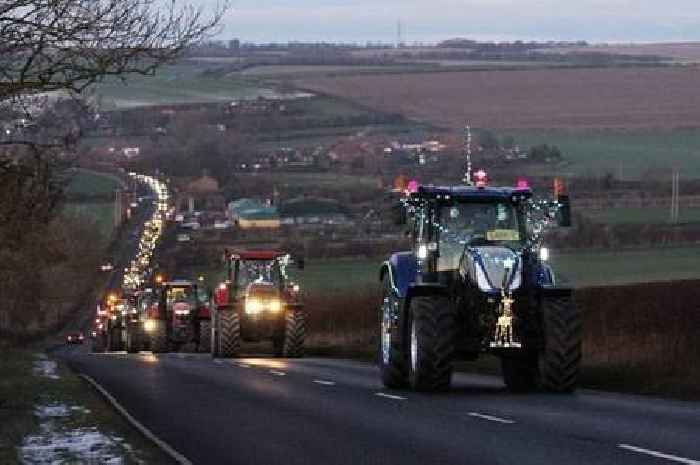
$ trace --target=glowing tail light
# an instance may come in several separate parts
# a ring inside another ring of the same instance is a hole
[[[475,173],[474,174],[474,179],[476,187],[481,188],[485,188],[488,184],[488,176],[485,170],[480,170]]]

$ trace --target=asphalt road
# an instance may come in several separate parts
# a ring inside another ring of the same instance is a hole
[[[588,391],[565,396],[542,394],[517,395],[506,392],[499,378],[478,375],[456,374],[452,392],[432,395],[383,389],[375,366],[355,361],[321,358],[291,360],[268,358],[245,358],[234,360],[212,360],[208,355],[89,354],[85,348],[73,346],[56,351],[77,371],[91,376],[107,389],[134,417],[195,464],[293,465],[298,464],[478,464],[668,464],[679,463],[700,465],[700,404]]]

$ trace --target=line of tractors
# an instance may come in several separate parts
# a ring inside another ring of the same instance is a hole
[[[172,216],[167,186],[153,177],[133,174],[134,180],[149,187],[154,197],[152,217],[145,222],[140,238],[139,249],[130,266],[125,269],[121,288],[107,292],[97,306],[92,335],[94,352],[116,351],[165,353],[170,352],[197,352],[210,353],[216,357],[235,357],[240,354],[242,342],[271,341],[275,356],[302,357],[305,337],[305,318],[299,285],[290,279],[291,266],[302,269],[304,265],[303,259],[293,259],[291,255],[278,250],[258,250],[224,251],[225,279],[212,290],[201,277],[193,279],[167,278],[152,267],[153,255],[161,237],[167,220]]]
[[[555,199],[536,201],[529,186],[489,187],[486,174],[478,171],[475,182],[457,186],[422,185],[406,192],[398,205],[396,223],[404,226],[412,240],[410,250],[393,253],[378,272],[384,294],[378,306],[377,360],[382,383],[389,388],[409,388],[421,391],[445,390],[450,386],[455,359],[473,360],[487,352],[500,358],[505,385],[512,391],[527,391],[539,388],[559,392],[571,392],[576,386],[581,356],[582,321],[570,289],[561,286],[549,261],[549,250],[541,244],[545,228],[555,223],[562,227],[571,226],[569,196],[555,190]],[[152,177],[135,176],[151,187],[156,197],[153,216],[145,225],[139,253],[126,271],[121,292],[109,293],[97,308],[94,350],[115,350],[164,352],[182,350],[207,352],[216,357],[234,357],[240,354],[242,341],[271,341],[275,356],[301,357],[305,338],[305,319],[299,286],[289,279],[290,266],[304,267],[303,261],[277,250],[225,251],[225,280],[214,289],[208,289],[201,279],[166,279],[150,269],[151,258],[169,211],[167,187]]]

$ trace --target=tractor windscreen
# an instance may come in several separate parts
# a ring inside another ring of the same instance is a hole
[[[240,262],[239,280],[238,284],[243,290],[251,283],[259,282],[278,283],[280,279],[280,269],[276,260],[245,260]]]
[[[458,269],[460,259],[466,246],[503,246],[513,249],[520,249],[525,241],[522,233],[517,207],[511,203],[505,202],[483,202],[479,203],[460,203],[441,207],[440,212],[439,254],[438,271]]]
[[[179,286],[169,288],[167,292],[167,304],[169,305],[178,302],[189,302],[194,301],[196,297],[194,291],[192,287]]]

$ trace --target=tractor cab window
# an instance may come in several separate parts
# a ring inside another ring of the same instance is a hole
[[[442,207],[440,213],[440,226],[438,271],[454,270],[458,268],[462,254],[466,246],[499,245],[517,249],[524,241],[520,227],[517,206],[507,202],[482,202],[480,203],[459,203]]]
[[[276,260],[269,260],[265,261],[261,260],[247,260],[245,261],[241,261],[239,270],[238,285],[241,289],[245,289],[250,284],[256,282],[278,283],[280,279],[280,270]]]
[[[168,290],[167,295],[167,303],[170,304],[178,302],[186,302],[194,297],[192,288],[188,287],[173,287]]]

